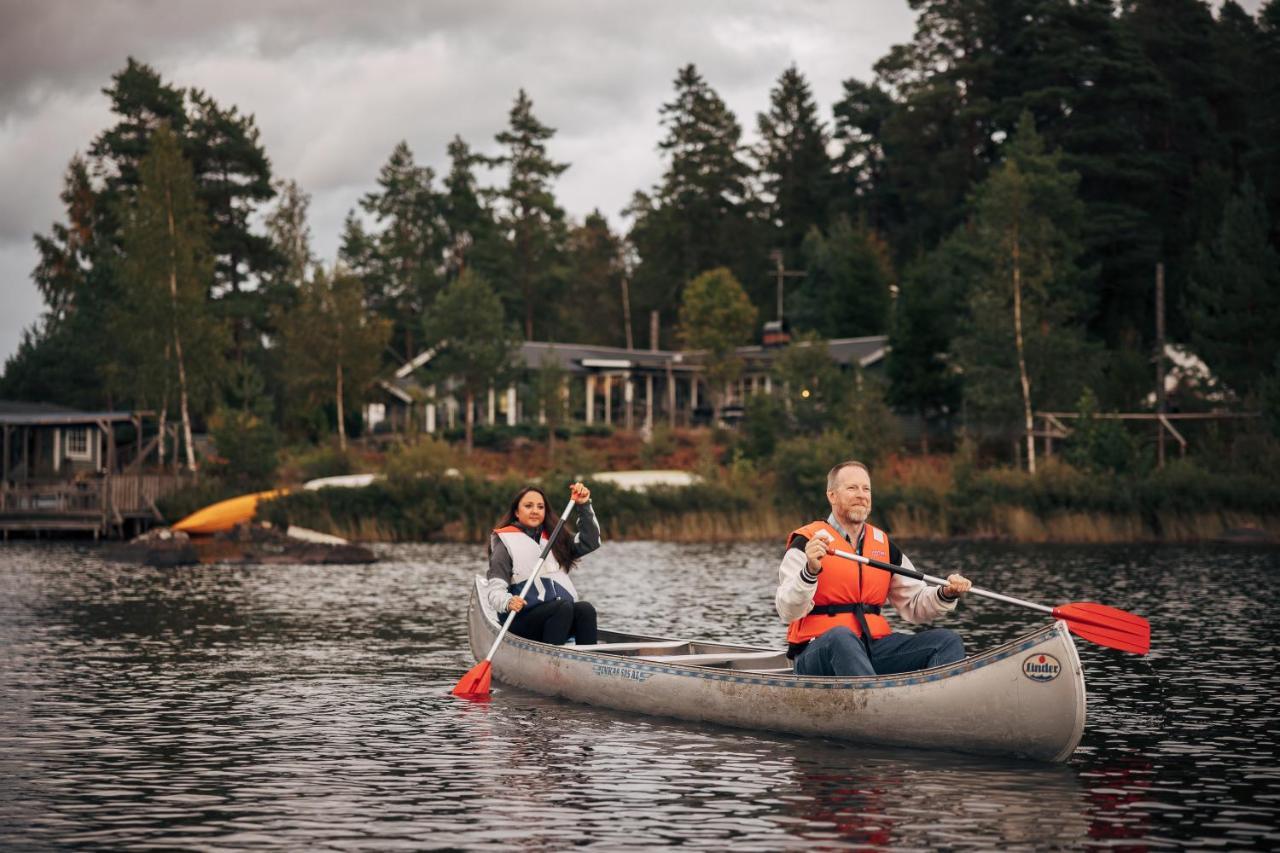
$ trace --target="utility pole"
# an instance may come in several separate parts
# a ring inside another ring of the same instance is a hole
[[[788,277],[803,277],[806,273],[802,271],[785,270],[784,265],[783,253],[781,249],[775,249],[770,252],[770,257],[775,263],[775,274],[777,278],[777,319],[780,324],[784,316],[784,280]]]
[[[629,351],[634,349],[633,342],[631,320],[631,315],[629,293],[629,275],[624,274],[621,279],[621,289],[626,349]]]
[[[1156,291],[1155,310],[1156,330],[1155,363],[1156,395],[1158,419],[1157,462],[1159,468],[1163,468],[1165,461],[1165,422],[1163,417],[1167,408],[1164,371],[1165,349],[1165,286],[1163,261],[1156,264]]]

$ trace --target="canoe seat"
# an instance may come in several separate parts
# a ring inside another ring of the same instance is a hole
[[[780,651],[738,652],[726,651],[725,652],[677,655],[645,655],[640,659],[660,663],[672,663],[733,669],[746,669],[746,666],[739,666],[740,663],[747,664],[784,657],[785,653]]]
[[[599,651],[615,654],[637,654],[641,652],[660,652],[664,650],[674,650],[688,647],[690,642],[681,640],[673,641],[644,641],[632,642],[600,643],[581,647],[582,650]]]
[[[752,673],[761,674],[779,675],[784,674],[795,674],[792,666],[769,668],[758,669],[754,668],[744,669],[743,671]]]

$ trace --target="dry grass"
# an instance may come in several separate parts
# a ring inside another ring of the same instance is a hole
[[[888,457],[877,466],[874,474],[876,484],[919,489],[939,495],[946,495],[954,488],[953,461],[951,457],[938,455],[904,457],[895,454]]]
[[[606,520],[605,538],[618,540],[654,540],[689,543],[694,542],[772,541],[784,542],[788,534],[805,521],[782,516],[771,507],[759,511],[745,512],[693,512],[655,518],[646,523],[629,525],[625,530],[610,531]]]

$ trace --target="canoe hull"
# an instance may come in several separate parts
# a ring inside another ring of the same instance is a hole
[[[542,694],[619,710],[768,731],[845,739],[882,745],[940,749],[1064,762],[1079,744],[1085,721],[1085,688],[1080,660],[1065,623],[1055,622],[1020,639],[952,665],[898,676],[857,678],[823,678],[689,664],[652,658],[671,656],[607,653],[585,646],[552,646],[508,634],[494,657],[492,669],[495,680]],[[472,651],[478,661],[487,653],[500,627],[487,611],[476,586],[469,610],[469,632]],[[699,642],[697,651],[739,649],[746,653],[769,651]],[[661,642],[661,638],[626,638]]]

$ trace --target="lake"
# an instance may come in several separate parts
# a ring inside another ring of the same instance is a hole
[[[1280,847],[1280,702],[1276,702],[1280,550],[1219,547],[1061,547],[923,543],[905,548],[919,569],[939,576],[958,569],[984,588],[1049,605],[1090,599],[1142,614],[1152,622],[1152,654],[1141,659],[1078,640],[1089,693],[1088,720],[1082,746],[1064,766],[981,759],[941,751],[893,750],[620,714],[495,686],[491,703],[469,703],[447,693],[470,666],[464,618],[471,576],[482,569],[483,547],[441,544],[381,546],[381,562],[366,566],[203,567],[163,570],[103,561],[92,545],[13,543],[0,547],[0,848],[371,849],[677,846],[735,850],[860,846],[904,848],[1185,847]],[[579,591],[596,604],[605,628],[781,647],[785,633],[772,604],[779,547],[609,542],[574,571]],[[970,596],[944,625],[960,630],[970,651],[988,648],[1044,624],[1038,613]]]

